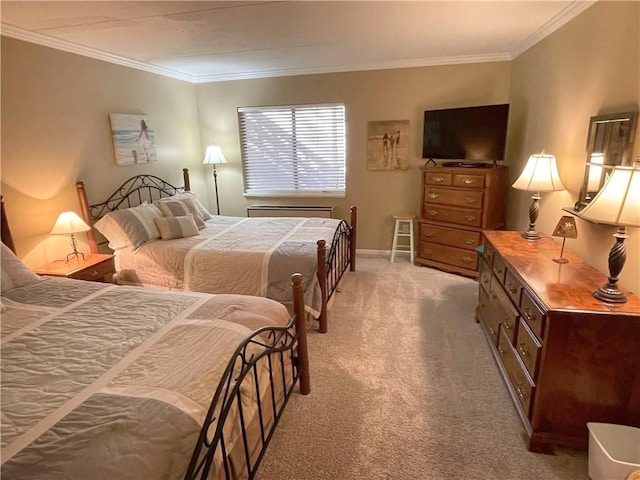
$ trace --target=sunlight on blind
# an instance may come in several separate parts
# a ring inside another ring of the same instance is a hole
[[[344,104],[238,108],[245,194],[247,196],[345,196],[345,109]]]

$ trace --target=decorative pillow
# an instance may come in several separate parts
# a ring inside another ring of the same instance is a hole
[[[189,201],[194,204],[198,211],[200,217],[205,221],[213,217],[212,216],[207,209],[206,209],[192,192],[185,192],[183,193],[179,193],[170,197],[166,197],[159,200],[159,202],[168,201],[181,200],[185,200]]]
[[[180,216],[161,217],[153,219],[160,233],[162,239],[166,240],[194,236],[198,234],[198,228],[194,219],[193,215],[189,214],[190,215]]]
[[[145,243],[152,240],[160,238],[160,233],[155,224],[154,219],[163,216],[162,212],[154,205],[146,202],[139,206],[114,211],[109,213],[96,222],[94,226],[109,242],[109,247],[115,250],[126,248],[131,248],[136,249]]]
[[[199,230],[205,227],[205,223],[200,215],[196,206],[190,199],[181,199],[179,200],[166,200],[157,203],[158,207],[165,216],[170,217],[192,215]]]
[[[1,248],[1,293],[38,281],[40,277],[27,268],[3,242]]]

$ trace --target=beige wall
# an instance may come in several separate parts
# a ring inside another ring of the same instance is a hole
[[[48,235],[60,211],[79,210],[74,185],[77,180],[85,181],[91,202],[102,200],[127,178],[140,173],[153,173],[182,185],[181,167],[189,167],[194,173],[194,189],[205,197],[204,172],[195,91],[193,84],[7,38],[2,36],[2,122],[1,169],[2,191],[19,255],[32,267],[58,258],[69,250],[68,238]],[[108,113],[146,114],[156,132],[158,161],[147,165],[116,166]]]
[[[418,214],[421,199],[420,168],[425,162],[421,157],[423,113],[425,109],[500,103],[508,102],[510,67],[508,62],[386,70],[223,82],[197,85],[197,91],[203,142],[220,144],[229,163],[221,167],[218,174],[222,215],[246,215],[246,205],[258,203],[336,204],[336,217],[348,218],[349,205],[358,206],[358,249],[389,250],[392,242],[393,214],[408,211]],[[326,103],[340,102],[345,104],[347,119],[347,194],[346,198],[282,199],[243,198],[242,173],[236,107],[268,105]],[[410,146],[412,167],[405,171],[368,171],[366,165],[367,121],[410,120]],[[211,188],[209,205],[215,206],[215,197]]]
[[[543,193],[536,230],[550,235],[561,216],[566,214],[561,207],[573,206],[577,199],[584,171],[588,125],[591,116],[622,111],[638,110],[640,99],[640,2],[599,2],[568,24],[537,44],[512,62],[512,69],[510,101],[511,107],[507,160],[510,165],[511,184],[520,173],[529,155],[544,148],[557,156],[559,172],[567,191]],[[602,272],[608,273],[607,256],[613,242],[614,227],[593,224],[577,219],[578,239],[566,241],[566,246],[577,253]],[[636,293],[640,293],[640,229],[629,229],[630,238],[626,241],[628,257],[619,282]],[[510,189],[507,228],[521,230],[528,226],[528,210],[532,193]],[[640,136],[637,131],[634,158],[640,153]]]

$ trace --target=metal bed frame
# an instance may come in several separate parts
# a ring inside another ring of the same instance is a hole
[[[294,392],[297,383],[300,395],[310,394],[310,383],[304,300],[303,279],[301,274],[293,274],[291,278],[294,312],[288,324],[283,327],[263,327],[253,332],[239,345],[230,359],[213,397],[191,457],[184,479],[188,480],[216,478],[228,480],[253,479],[290,397]],[[256,414],[257,424],[250,427],[259,429],[259,440],[256,445],[250,445],[247,416],[241,400],[241,388],[246,395],[248,387],[252,389],[256,399]],[[236,455],[244,462],[240,465],[232,464],[226,431],[232,422],[239,427],[241,442],[232,448],[241,448],[241,455]],[[2,241],[15,253],[15,247],[7,219],[3,200],[0,195],[0,221]],[[258,369],[263,369],[268,368],[266,395],[263,399],[260,394],[263,389],[259,379]],[[219,458],[220,465],[215,465],[214,458]],[[212,466],[219,469],[212,472]],[[151,181],[147,178],[143,183]]]
[[[350,224],[341,219],[330,246],[323,240],[318,240],[317,245],[317,275],[320,286],[322,298],[321,310],[318,319],[320,333],[328,332],[327,306],[347,268],[355,272],[355,259],[357,212],[357,208],[353,205],[350,209]],[[86,223],[92,226],[101,217],[112,211],[139,205],[145,201],[152,202],[156,199],[167,197],[190,190],[189,170],[183,167],[183,176],[184,186],[178,187],[156,176],[143,174],[135,176],[126,181],[111,194],[106,201],[89,205],[84,183],[80,181],[75,183],[83,217]],[[106,245],[107,241],[97,242],[93,229],[87,233],[91,253],[97,253],[100,245]]]

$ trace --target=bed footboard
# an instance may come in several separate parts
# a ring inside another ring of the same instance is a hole
[[[264,327],[251,334],[236,350],[227,367],[211,403],[185,476],[185,480],[214,478],[227,480],[254,477],[285,407],[298,381],[300,394],[307,395],[310,389],[302,274],[293,274],[292,287],[294,294],[294,316],[286,327]],[[248,395],[255,397],[255,403],[248,404],[241,400]],[[266,368],[267,374],[259,373]]]
[[[328,332],[327,317],[327,305],[329,300],[335,292],[340,281],[348,266],[352,272],[355,271],[355,258],[357,211],[356,207],[352,205],[351,210],[351,226],[344,219],[339,223],[328,251],[324,240],[317,241],[318,249],[317,257],[318,273],[318,278],[320,285],[322,297],[322,308],[318,319],[319,323],[319,332],[324,333]]]

